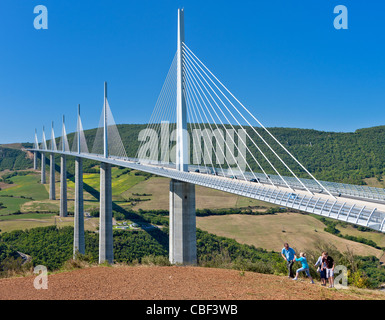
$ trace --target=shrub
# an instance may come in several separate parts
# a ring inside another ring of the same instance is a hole
[[[341,232],[339,230],[334,227],[336,226],[330,225],[325,228],[324,229],[325,232],[328,232],[335,235],[337,235]]]
[[[348,271],[348,283],[358,288],[368,288],[369,286],[369,282],[367,277],[359,270],[358,270],[354,272]]]
[[[123,220],[125,219],[125,215],[122,213],[114,211],[113,214],[114,218],[118,221]]]
[[[150,256],[146,256],[141,259],[141,263],[145,265],[149,265],[166,266],[170,266],[171,264],[168,258],[164,256],[158,255],[148,255]]]

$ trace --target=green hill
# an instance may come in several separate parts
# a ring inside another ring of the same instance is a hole
[[[14,170],[26,169],[32,167],[33,164],[31,159],[30,159],[26,153],[20,150],[6,147],[0,145],[0,171],[7,170],[5,169]]]
[[[381,180],[385,170],[385,126],[360,129],[350,133],[327,132],[308,129],[286,128],[269,128],[271,132],[317,179],[358,184],[365,184],[364,179],[376,177]],[[0,170],[9,169],[26,169],[32,167],[32,161],[20,150],[0,146]],[[137,138],[139,133],[146,125],[129,124],[131,125],[117,125],[128,156],[135,157],[139,145]],[[281,163],[273,156],[271,152],[257,137],[254,131],[249,127],[247,131],[282,174],[289,174]],[[300,177],[308,177],[291,158],[282,151],[278,153]],[[268,173],[274,174],[274,170],[268,170],[269,165],[258,153],[256,147],[248,140],[248,146],[258,160]],[[86,140],[91,151],[97,129],[85,130]],[[258,128],[257,131],[274,147],[278,147],[268,135]],[[90,171],[95,164],[90,161],[85,161],[85,171]],[[71,146],[74,134],[67,135]],[[249,154],[247,158],[249,163],[253,163],[252,158]],[[257,165],[253,164],[251,169],[258,171]],[[74,169],[70,160],[69,171]],[[23,144],[23,146],[31,146],[31,144]]]

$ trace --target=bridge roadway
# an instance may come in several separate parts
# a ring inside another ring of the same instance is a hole
[[[370,228],[385,233],[385,203],[374,199],[366,199],[347,194],[343,194],[334,198],[324,193],[323,194],[313,190],[313,195],[304,190],[299,189],[292,190],[283,185],[275,187],[266,182],[253,182],[206,173],[199,172],[195,172],[195,166],[191,166],[192,170],[188,172],[182,172],[177,170],[169,165],[163,164],[155,164],[139,162],[139,160],[134,158],[122,158],[111,156],[106,158],[102,155],[83,153],[67,152],[36,149],[27,149],[28,151],[35,152],[53,153],[63,155],[83,158],[118,166],[129,168],[173,179],[238,195],[264,201],[278,205],[343,221]]]

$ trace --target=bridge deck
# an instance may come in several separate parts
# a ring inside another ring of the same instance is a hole
[[[318,193],[313,190],[314,194],[312,195],[308,192],[299,188],[294,191],[286,187],[281,185],[274,187],[266,182],[261,183],[229,178],[225,176],[219,176],[207,173],[197,172],[181,172],[167,165],[144,163],[132,158],[120,158],[111,156],[107,158],[97,154],[66,152],[36,149],[28,149],[28,151],[33,151],[49,153],[61,154],[108,163],[114,165],[138,170],[169,178],[186,182],[250,198],[264,201],[282,206],[339,220],[370,228],[385,233],[385,203],[377,199],[366,199],[356,195],[342,194],[340,197],[334,198],[326,194]]]

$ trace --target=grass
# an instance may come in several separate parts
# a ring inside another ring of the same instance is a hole
[[[356,228],[352,227],[354,226],[349,225],[345,228],[339,225],[338,224],[337,229],[340,230],[342,235],[349,235],[357,237],[361,237],[374,241],[378,246],[385,247],[385,235],[384,233],[370,232],[366,232],[360,231]]]
[[[47,215],[41,214],[40,218],[35,215],[31,216],[28,214],[23,215],[19,215],[18,219],[8,220],[4,220],[0,221],[0,228],[1,232],[10,232],[16,230],[24,230],[33,228],[38,227],[42,227],[52,225],[54,224],[53,215]]]
[[[53,225],[57,225],[59,227],[69,226],[73,226],[73,217],[60,217],[54,214],[22,214],[17,216],[17,219],[9,219],[0,221],[0,228],[1,232],[10,232],[16,230],[24,230],[33,228],[37,227],[41,227]],[[88,218],[86,217],[84,222],[85,230],[95,231],[99,224],[99,218]]]
[[[121,175],[122,176],[118,177],[117,176],[121,171],[117,168],[112,168],[112,182],[113,196],[116,195],[114,196],[120,195],[137,184],[145,180],[145,177],[140,175],[135,175],[135,171],[130,171],[130,173]]]
[[[83,183],[88,185],[94,189],[98,191],[100,191],[100,174],[98,173],[84,173],[83,176]]]
[[[48,198],[48,193],[45,186],[39,183],[40,179],[39,174],[29,174],[25,176],[16,176],[11,178],[13,185],[3,190],[0,190],[0,195],[12,195],[18,197],[22,196],[31,197],[35,200],[42,200]]]
[[[378,181],[379,180],[375,177],[371,177],[373,178],[366,178],[362,180],[369,186],[372,187],[382,188],[385,188],[385,182],[384,180]]]
[[[111,169],[112,183],[112,191],[113,196],[119,196],[126,191],[145,179],[145,177],[140,175],[136,176],[133,170],[129,173],[123,174],[118,177],[122,170],[118,168],[114,167]],[[83,179],[84,183],[88,185],[98,191],[100,191],[100,173],[85,173]],[[74,187],[73,182],[68,187]]]
[[[257,206],[262,206],[267,208],[274,207],[278,207],[278,206],[273,204],[262,201],[249,198],[245,197],[238,196],[236,207],[240,207]]]
[[[33,173],[25,176],[16,176],[11,178],[13,184],[7,186],[7,188],[0,191],[0,200],[6,208],[0,209],[0,228],[3,232],[12,230],[32,228],[33,227],[51,225],[55,224],[55,214],[59,211],[60,195],[60,188],[59,175],[56,173],[56,192],[57,200],[48,200],[48,192],[49,184],[44,185],[40,184],[40,173]],[[120,168],[112,167],[112,182],[114,201],[121,205],[127,205],[128,203],[122,200],[121,194],[145,179],[145,176],[136,176],[132,170],[130,173],[118,176],[122,171]],[[84,174],[84,183],[87,184],[98,192],[99,190],[100,176],[98,172],[97,174]],[[99,206],[99,201],[90,193],[84,190],[84,209],[86,211]],[[74,182],[67,180],[68,194],[68,210],[73,212],[74,208]],[[64,218],[59,222],[63,225],[73,225],[73,218]],[[91,219],[93,223],[86,224],[85,227],[90,230],[96,230],[97,223]],[[44,214],[32,214],[28,212],[40,211],[53,214],[50,215]],[[24,213],[20,215],[7,215],[20,211]],[[21,196],[32,197],[34,200],[20,198]]]
[[[75,196],[75,185],[73,181],[67,180],[67,199],[70,200],[74,200]],[[95,201],[97,200],[96,197],[91,194],[85,190],[83,190],[83,195],[84,201]],[[59,193],[59,189],[56,190],[57,194],[61,194]],[[58,185],[57,188],[59,188],[59,184],[56,185]]]
[[[151,196],[140,197],[146,199],[150,199],[150,201],[140,202],[133,208],[136,210],[140,209],[147,210],[155,210],[160,209],[165,210],[169,210],[169,187],[170,179],[161,177],[152,177],[151,179],[140,182],[122,194],[126,198],[132,197],[137,198],[132,193],[143,194],[151,194]],[[234,208],[253,206],[260,206],[269,207],[276,206],[265,202],[251,199],[220,191],[199,186],[196,186],[196,209],[211,209]]]
[[[6,215],[14,213],[20,210],[21,206],[25,204],[26,202],[30,202],[32,200],[19,198],[11,197],[1,197],[0,195],[0,202],[2,202],[5,207],[5,208],[0,209],[0,220],[2,220],[3,216]]]
[[[201,229],[217,235],[235,239],[240,243],[244,243],[269,250],[279,251],[283,248],[283,243],[287,242],[298,250],[312,249],[319,242],[333,243],[339,251],[344,252],[348,247],[353,250],[355,254],[367,256],[368,255],[376,255],[379,259],[382,255],[382,251],[366,245],[340,238],[324,231],[325,225],[320,221],[313,217],[296,213],[285,212],[273,215],[263,215],[259,216],[243,215],[232,215],[201,217],[197,217],[197,227]]]
[[[16,220],[29,219],[43,219],[52,217],[55,214],[36,213],[24,213],[22,214],[12,215],[2,216],[0,219],[0,221]]]

